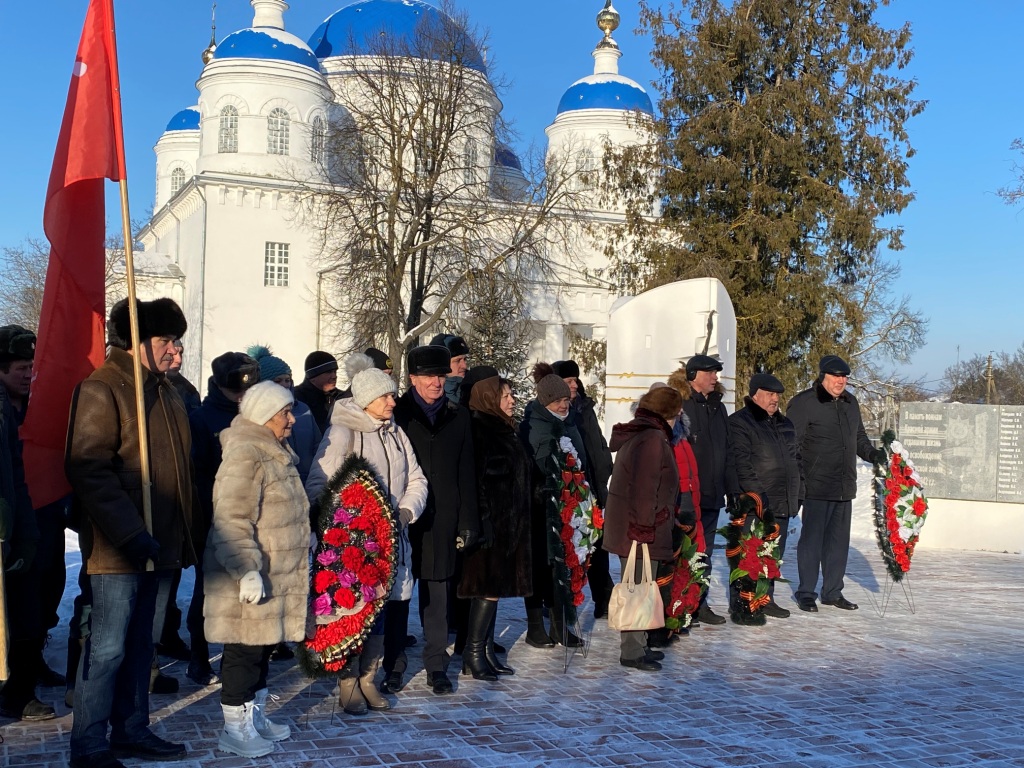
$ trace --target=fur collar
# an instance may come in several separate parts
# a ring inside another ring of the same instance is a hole
[[[836,400],[842,400],[847,402],[851,402],[851,396],[846,388],[838,397],[834,398],[824,389],[821,378],[815,380],[815,384],[814,386],[817,399],[822,403],[830,403]]]

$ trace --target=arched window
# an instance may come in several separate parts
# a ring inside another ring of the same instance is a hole
[[[221,109],[219,115],[218,148],[218,153],[237,153],[238,149],[238,111],[233,105],[227,105]]]
[[[289,116],[287,111],[281,108],[275,108],[269,113],[267,124],[268,131],[267,136],[267,153],[273,155],[289,155]]]
[[[474,184],[478,178],[478,165],[479,159],[477,145],[473,139],[468,139],[465,145],[463,155],[463,175],[464,183],[468,185]]]
[[[319,164],[323,163],[325,154],[326,136],[326,123],[322,117],[317,116],[312,120],[310,154],[310,158],[312,162]]]
[[[180,167],[175,167],[171,173],[171,185],[170,192],[172,197],[184,186],[186,178],[186,174],[184,169]]]
[[[577,168],[577,186],[581,190],[593,189],[597,187],[597,168],[594,156],[591,150],[585,149],[580,152],[578,157]]]

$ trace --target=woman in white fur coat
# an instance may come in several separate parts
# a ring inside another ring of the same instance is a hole
[[[413,583],[408,526],[420,517],[426,504],[428,490],[427,481],[406,434],[395,423],[392,415],[396,401],[396,385],[391,377],[375,367],[370,357],[356,353],[345,362],[346,370],[354,371],[351,381],[352,398],[337,401],[333,407],[329,426],[312,465],[306,484],[307,497],[313,502],[350,454],[358,454],[370,463],[388,494],[393,508],[399,511],[399,548],[396,578],[387,606],[364,643],[360,656],[351,658],[342,671],[339,683],[339,702],[348,714],[365,714],[368,710],[383,711],[390,709],[390,703],[375,689],[374,680],[378,666],[384,661],[386,682],[397,676],[400,682],[405,668],[404,648]],[[385,689],[397,691],[402,685]]]
[[[273,751],[273,744],[290,736],[289,726],[270,723],[263,711],[267,697],[267,673],[270,653],[279,642],[304,639],[308,605],[310,529],[307,500],[296,467],[298,458],[286,442],[295,420],[291,413],[293,397],[289,390],[268,380],[247,389],[232,425],[219,434],[224,453],[213,490],[213,519],[205,554],[205,629],[207,640],[224,644],[221,699],[225,725],[218,745],[222,750],[245,757],[258,757]]]

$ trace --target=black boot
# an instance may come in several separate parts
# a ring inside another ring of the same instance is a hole
[[[543,608],[527,608],[528,630],[525,639],[527,644],[536,648],[551,648],[555,645],[545,627],[543,612]]]
[[[474,597],[470,605],[468,625],[468,635],[462,655],[463,661],[463,674],[472,674],[473,678],[479,680],[494,681],[498,680],[496,671],[489,664],[486,656],[485,649],[492,620],[496,612],[497,602]]]
[[[497,603],[494,602],[495,609],[492,611],[488,634],[485,643],[485,652],[486,660],[494,671],[499,675],[512,675],[516,673],[514,669],[500,662],[495,654],[494,640],[494,636],[497,614]]]

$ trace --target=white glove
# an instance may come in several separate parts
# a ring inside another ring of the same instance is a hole
[[[265,593],[263,581],[259,572],[255,570],[245,573],[239,583],[239,599],[240,603],[244,603],[255,604],[265,597]]]

